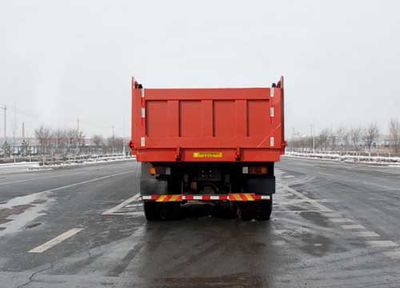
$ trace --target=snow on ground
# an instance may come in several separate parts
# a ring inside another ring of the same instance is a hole
[[[387,166],[396,167],[400,167],[400,157],[371,156],[353,155],[342,154],[336,153],[316,153],[294,152],[285,152],[285,156],[289,157],[300,158],[323,160],[342,162],[351,163],[361,163],[365,164]]]
[[[4,174],[22,172],[42,170],[48,170],[61,168],[81,166],[97,164],[114,162],[119,161],[131,161],[136,159],[135,157],[122,155],[118,155],[108,156],[97,155],[90,158],[84,159],[79,158],[77,159],[72,159],[64,161],[59,161],[55,163],[50,162],[44,165],[40,165],[39,162],[20,162],[14,163],[0,164],[0,174]]]
[[[0,174],[12,173],[17,172],[22,172],[27,171],[30,169],[38,168],[39,166],[39,162],[19,162],[15,163],[12,163],[0,164]]]
[[[122,155],[119,155],[115,156],[102,156],[81,160],[69,160],[62,162],[54,164],[50,163],[33,169],[47,169],[51,168],[53,169],[71,167],[90,165],[97,164],[114,162],[119,161],[131,161],[136,159],[135,157]]]

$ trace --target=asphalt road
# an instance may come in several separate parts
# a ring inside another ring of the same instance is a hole
[[[186,210],[186,218],[177,221],[146,223],[138,198],[137,163],[132,161],[62,170],[0,175],[0,287],[233,287],[400,287],[400,169],[292,159],[284,159],[277,167],[277,188],[272,219],[268,222],[245,222],[209,217],[205,206]]]

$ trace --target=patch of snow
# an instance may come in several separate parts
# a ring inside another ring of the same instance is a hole
[[[337,153],[313,153],[291,152],[285,152],[285,156],[289,157],[311,159],[326,160],[349,163],[361,163],[366,164],[387,166],[394,167],[400,167],[400,157],[395,157],[373,156],[349,155],[345,154],[341,155]]]
[[[37,162],[15,162],[17,163],[12,163],[0,164],[0,174],[11,173],[16,172],[20,172],[29,171],[29,169],[32,169],[36,167],[39,167],[39,163]]]
[[[27,224],[31,222],[38,217],[44,215],[45,208],[49,205],[50,199],[48,198],[50,191],[44,191],[22,196],[13,198],[4,204],[0,204],[0,210],[5,209],[15,209],[23,205],[30,205],[21,213],[12,214],[5,219],[9,220],[11,221],[1,224],[0,227],[4,230],[0,230],[0,237],[9,234],[15,233],[23,229]]]

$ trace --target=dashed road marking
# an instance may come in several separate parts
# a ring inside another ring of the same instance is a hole
[[[283,184],[279,184],[282,188],[291,193],[304,200],[307,200],[312,205],[317,208],[321,210],[321,212],[330,212],[334,210],[332,210],[324,205],[319,203],[313,199],[306,196],[292,188],[288,186]]]
[[[29,253],[41,253],[53,247],[67,239],[73,236],[83,230],[83,228],[73,228],[61,234],[56,237],[37,247],[30,250]]]
[[[395,259],[400,259],[400,249],[394,249],[396,250],[388,251],[383,252],[384,255],[390,258]]]
[[[129,204],[124,207],[128,208],[140,207],[144,204],[140,203],[136,203],[134,204]]]
[[[110,209],[109,209],[102,213],[102,215],[116,215],[116,212],[129,204],[135,201],[139,200],[140,196],[140,194],[138,193],[133,196],[127,199],[121,203]]]
[[[290,210],[273,210],[273,213],[311,213],[322,212],[318,209],[303,209],[299,208],[298,210],[288,209]]]
[[[65,189],[70,188],[77,186],[94,182],[106,179],[113,177],[122,175],[126,174],[130,174],[132,172],[128,171],[130,172],[125,172],[117,173],[109,175],[98,177],[87,180],[84,181],[71,184],[50,189],[38,192],[36,193],[40,193],[53,192]]]
[[[329,219],[331,222],[336,223],[353,223],[354,221],[350,219],[346,218],[333,218]]]
[[[320,213],[324,216],[328,218],[338,218],[343,217],[336,212],[332,211],[330,212],[326,212]]]
[[[398,244],[392,241],[386,240],[376,240],[372,241],[366,241],[367,244],[374,247],[398,247]]]
[[[66,175],[60,174],[62,175],[56,175],[44,177],[37,177],[26,179],[16,180],[5,182],[0,183],[0,186],[4,185],[8,185],[22,183],[31,181],[35,181],[47,179],[58,178],[65,176]],[[72,174],[69,174],[68,177],[72,176],[81,175],[81,173],[76,173]]]
[[[328,220],[334,223],[339,224],[341,228],[348,230],[353,235],[362,238],[366,238],[362,240],[364,240],[366,244],[374,248],[387,248],[391,250],[381,252],[386,256],[393,259],[400,259],[400,245],[392,241],[388,240],[379,240],[380,235],[377,233],[372,231],[368,231],[363,225],[357,224],[354,220],[344,217],[335,211],[325,206],[320,203],[328,202],[332,201],[316,200],[308,197],[299,192],[292,188],[287,185],[279,184],[283,189],[292,194],[296,196],[301,199],[289,199],[290,205],[294,204],[298,204],[302,203],[307,202],[317,208],[316,212],[318,212],[325,217],[329,218]],[[293,212],[297,213],[306,212],[314,212],[311,210],[304,211],[299,210],[277,211],[275,209],[274,213],[278,212]],[[283,178],[293,178],[291,177],[283,176]],[[285,206],[283,205],[276,205],[279,206]]]
[[[381,236],[377,233],[370,231],[352,231],[352,234],[359,237],[367,237],[365,238],[372,237],[379,237]]]
[[[348,230],[360,230],[365,229],[365,227],[361,225],[357,224],[347,224],[345,225],[341,225],[342,228]]]

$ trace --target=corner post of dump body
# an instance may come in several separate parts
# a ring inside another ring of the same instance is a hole
[[[140,140],[143,135],[142,130],[143,123],[141,123],[141,114],[140,115],[142,105],[142,101],[140,93],[141,93],[141,86],[133,76],[132,79],[132,110],[131,117],[132,125],[131,130],[133,151],[136,155],[138,152],[138,150],[141,146]],[[141,124],[139,125],[140,122]]]
[[[285,111],[284,102],[285,104],[284,97],[284,76],[282,76],[281,75],[280,80],[278,83],[278,87],[280,88],[281,92],[281,106],[282,104],[281,111],[281,120],[282,126],[281,124],[282,141],[281,150],[282,148],[282,153],[284,153],[287,144],[285,138],[285,132],[284,117]]]
[[[140,147],[143,148],[146,146],[146,121],[146,111],[145,94],[145,90],[143,86],[139,84],[140,102],[141,104],[139,109],[140,111],[141,130],[140,132],[141,136],[140,141]]]
[[[132,75],[131,82],[131,137],[130,146],[132,156],[134,153],[134,148],[135,146],[134,139],[136,139],[135,135],[136,129],[134,128],[135,118],[134,120],[135,96],[135,91],[136,81],[134,77]]]

